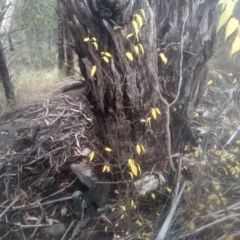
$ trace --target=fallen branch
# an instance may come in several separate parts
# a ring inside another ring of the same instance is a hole
[[[4,210],[0,215],[0,222],[2,218],[14,204],[18,201],[19,197],[18,197]]]
[[[176,210],[178,204],[186,185],[186,181],[185,181],[181,189],[181,190],[178,195],[177,194],[173,200],[173,203],[171,207],[170,211],[161,228],[156,239],[157,240],[164,240],[167,233],[169,229],[171,222]]]
[[[181,239],[189,236],[199,232],[206,229],[206,228],[211,227],[214,225],[222,222],[233,218],[238,217],[240,216],[240,214],[232,214],[227,216],[226,216],[220,219],[216,220],[215,221],[201,227],[193,231],[193,232],[182,235],[181,235],[176,239]],[[159,240],[161,239],[156,239]]]

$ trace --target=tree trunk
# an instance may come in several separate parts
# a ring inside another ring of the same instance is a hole
[[[98,134],[102,141],[104,146],[109,146],[113,151],[113,155],[118,161],[123,162],[132,157],[146,170],[151,170],[154,164],[161,160],[171,160],[171,154],[180,149],[180,141],[190,137],[191,133],[188,129],[188,123],[202,95],[207,74],[207,61],[212,56],[215,39],[215,16],[214,12],[217,0],[178,0],[163,0],[159,1],[149,0],[132,1],[128,0],[71,0],[61,0],[65,10],[65,16],[68,20],[75,43],[76,52],[79,58],[79,67],[88,85],[89,89],[87,98],[92,106]],[[142,144],[146,150],[145,154],[138,157],[134,149],[137,144]],[[155,121],[156,108],[160,109],[161,113]],[[96,73],[94,74],[93,66],[96,66]]]
[[[12,101],[14,100],[14,95],[13,86],[10,80],[10,78],[5,58],[1,44],[0,45],[0,81],[2,84],[5,94],[8,104]]]
[[[7,46],[8,34],[11,26],[11,22],[14,14],[15,4],[16,6],[16,0],[7,0],[6,3],[7,8],[3,18],[0,30],[0,38],[2,46],[5,49]]]
[[[66,76],[68,76],[72,75],[74,66],[74,54],[71,44],[72,46],[72,42],[73,42],[71,34],[67,21],[65,19],[64,24],[65,39],[66,57]]]
[[[59,70],[62,70],[64,66],[65,59],[64,44],[64,23],[63,16],[62,5],[60,0],[57,0],[57,6],[58,24],[57,32],[58,36],[58,66]]]
[[[6,51],[7,46],[8,34],[11,26],[11,22],[14,14],[15,4],[16,6],[16,0],[7,0],[6,3],[6,10],[3,16],[3,19],[0,28],[0,81],[2,84],[5,94],[8,104],[13,103],[14,99],[14,95],[13,86],[10,80],[10,78],[8,70],[4,53],[4,48]]]

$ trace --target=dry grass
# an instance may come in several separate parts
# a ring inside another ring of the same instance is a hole
[[[55,68],[49,69],[38,70],[30,69],[25,69],[18,73],[15,73],[12,77],[12,82],[13,82],[16,101],[15,105],[12,107],[7,106],[5,96],[2,88],[0,86],[0,116],[6,112],[12,110],[16,108],[20,108],[36,102],[41,101],[47,97],[53,91],[66,83],[66,81],[61,81],[61,77],[56,66]]]

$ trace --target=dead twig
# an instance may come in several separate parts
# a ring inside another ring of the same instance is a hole
[[[183,185],[179,194],[174,197],[172,205],[170,211],[161,228],[156,239],[157,240],[164,240],[166,235],[168,231],[177,207],[180,199],[182,195],[183,191],[184,190],[186,185],[186,180]]]
[[[30,237],[30,239],[33,239],[38,229],[38,227],[36,227]],[[41,223],[44,211],[42,210],[41,216],[39,218],[36,224],[37,225]]]
[[[13,225],[18,226],[23,229],[29,228],[44,227],[49,226],[49,224],[45,224],[31,225],[23,225],[20,223],[16,223],[12,222],[12,224],[15,224]]]
[[[73,220],[69,226],[61,239],[62,240],[64,240],[68,232],[69,232],[76,222],[76,220]]]
[[[45,200],[58,194],[65,191],[66,189],[67,188],[71,186],[77,179],[77,178],[73,180],[70,184],[56,192],[44,198],[41,199],[44,200]]]
[[[236,217],[239,217],[240,215],[240,214],[232,214],[227,216],[226,216],[214,221],[215,222],[212,222],[201,227],[189,233],[182,235],[181,235],[176,239],[181,239],[189,236],[199,232],[206,229],[206,228],[211,227],[214,225],[230,219],[232,219]]]
[[[47,201],[43,203],[41,203],[42,206],[48,205],[53,203],[58,202],[69,200],[73,199],[72,198],[72,196],[69,196],[65,197],[53,200]],[[32,209],[37,207],[41,207],[38,205],[40,204],[32,203],[27,205],[22,205],[11,208],[14,210],[27,209],[29,208]],[[40,199],[39,201],[41,201]]]
[[[7,213],[12,206],[18,201],[19,197],[16,197],[14,201],[0,214],[0,220],[1,220],[3,216]]]

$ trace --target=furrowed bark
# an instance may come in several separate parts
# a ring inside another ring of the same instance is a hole
[[[119,160],[123,161],[132,156],[133,149],[137,143],[143,144],[147,150],[146,154],[140,158],[139,163],[144,163],[146,167],[151,169],[153,163],[168,158],[166,129],[165,125],[167,110],[167,106],[164,102],[171,103],[177,97],[180,74],[180,60],[182,56],[182,84],[179,97],[175,105],[171,107],[171,125],[172,145],[178,143],[189,134],[187,126],[192,114],[202,95],[207,72],[207,61],[211,57],[215,40],[215,16],[214,11],[217,0],[194,1],[180,0],[161,1],[143,0],[136,1],[124,0],[85,0],[81,1],[75,0],[61,0],[65,11],[65,17],[68,21],[75,44],[76,52],[79,58],[79,67],[88,84],[89,92],[87,97],[91,105],[94,113],[99,136],[105,146],[109,146],[115,150],[119,149]],[[135,36],[127,38],[128,34],[134,33],[133,20],[137,22],[135,13],[140,15],[144,20],[144,12],[146,16],[143,27],[139,31],[138,35],[139,41]],[[152,107],[158,107],[162,113],[157,120],[151,119],[151,131],[149,122],[143,123],[139,121],[151,116],[150,112]],[[104,62],[101,52],[109,52],[112,56],[109,63]],[[144,54],[139,50],[139,56],[135,53],[134,49],[140,43],[144,49]],[[91,68],[96,64],[97,70],[95,76],[90,76]],[[168,60],[165,65],[159,56],[160,52],[164,54]],[[127,51],[132,53],[134,58],[131,62],[126,56]],[[188,9],[188,13],[183,33],[185,39],[181,39],[184,21]],[[98,50],[95,49],[93,37],[97,40]],[[181,55],[180,42],[184,41]],[[88,42],[84,41],[85,38],[91,38]]]
[[[1,44],[0,45],[0,83],[2,83],[3,88],[8,104],[10,104],[14,99],[14,95],[13,86],[10,80],[10,78],[8,70],[6,63],[6,61],[3,50]]]

